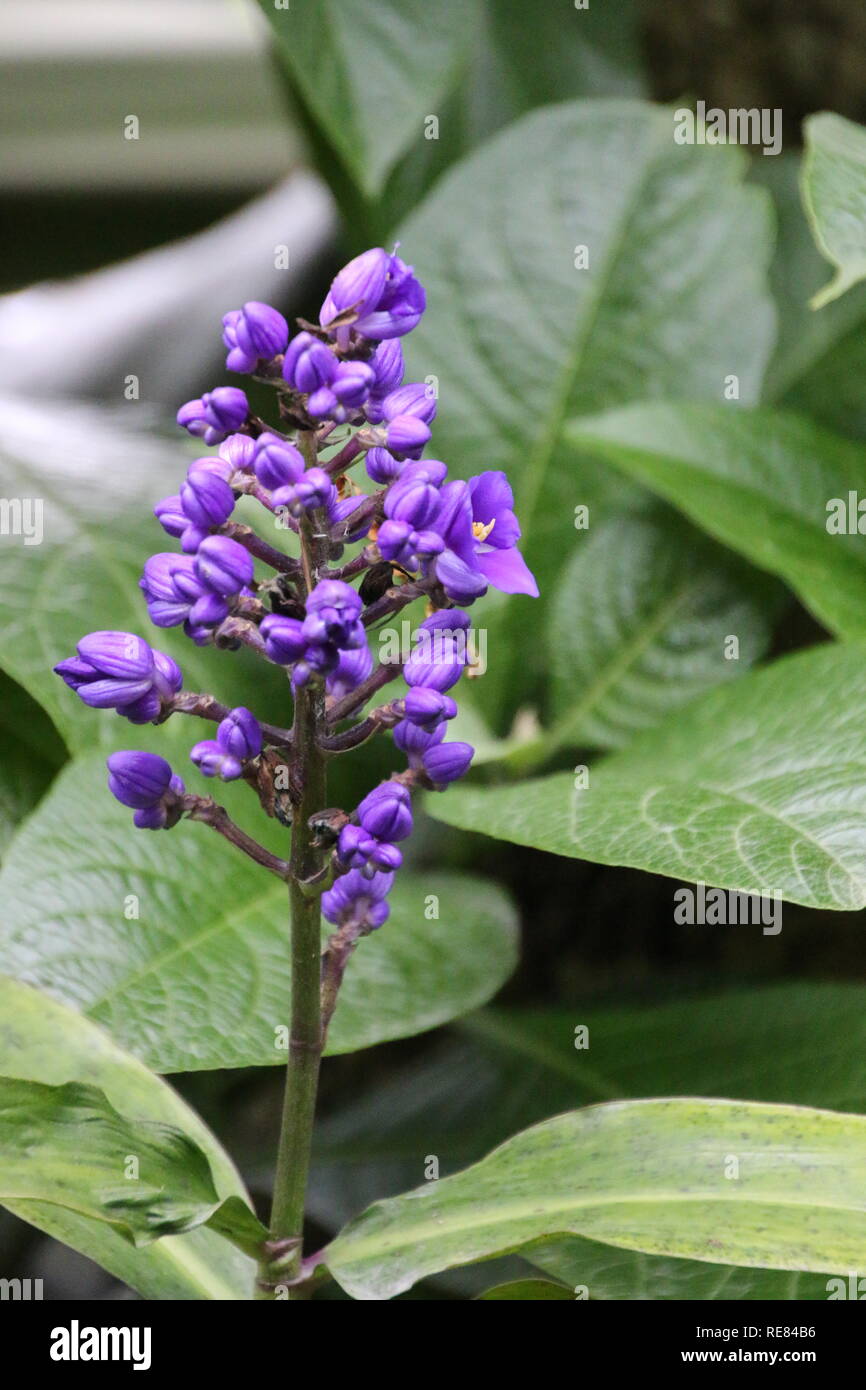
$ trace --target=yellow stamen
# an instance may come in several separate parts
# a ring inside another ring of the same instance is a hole
[[[482,542],[486,540],[494,528],[495,524],[495,519],[486,524],[479,522],[473,522],[472,527],[473,535],[476,540]]]

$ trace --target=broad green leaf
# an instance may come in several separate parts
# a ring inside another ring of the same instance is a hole
[[[495,1286],[477,1297],[476,1301],[573,1301],[574,1296],[569,1288],[548,1280],[538,1279],[527,1279]]]
[[[220,1202],[205,1153],[181,1130],[161,1123],[126,1118],[113,1107],[99,1088],[74,1081],[58,1086],[0,1076],[0,1148],[4,1157],[0,1174],[0,1202],[43,1201],[109,1225],[135,1246],[145,1245],[162,1236],[180,1234],[205,1223],[232,1235],[256,1230],[260,1241],[266,1233],[238,1196]]]
[[[770,283],[779,316],[776,347],[766,372],[762,400],[811,415],[816,422],[849,434],[848,423],[865,415],[857,363],[866,349],[866,284],[855,288],[817,313],[808,306],[809,297],[826,281],[826,263],[817,250],[803,211],[799,183],[801,156],[784,153],[777,157],[754,161],[750,175],[769,191],[774,201],[777,223],[776,247],[770,269]]]
[[[311,1210],[321,1224],[332,1231],[372,1202],[410,1188],[423,1177],[427,1154],[435,1153],[443,1177],[478,1159],[510,1135],[555,1113],[603,1100],[633,1098],[659,1091],[683,1095],[715,1095],[864,1111],[866,1102],[860,1058],[866,1042],[866,992],[861,986],[798,984],[697,996],[665,1004],[612,1008],[581,1004],[551,1010],[485,1009],[460,1021],[425,1056],[407,1061],[386,1080],[370,1084],[317,1127]],[[826,1298],[825,1280],[817,1276],[737,1269],[613,1250],[593,1242],[568,1239],[560,1274],[558,1241],[550,1264],[533,1250],[531,1258],[571,1285],[587,1284],[593,1298]]]
[[[176,446],[135,431],[120,415],[72,404],[64,406],[62,449],[58,447],[55,421],[34,405],[4,401],[4,436],[0,462],[0,496],[41,501],[43,541],[30,546],[18,535],[5,542],[0,563],[0,666],[43,706],[71,749],[102,743],[105,747],[137,746],[143,733],[109,711],[100,714],[85,707],[52,671],[53,664],[74,652],[76,640],[92,629],[133,630],[180,661],[187,689],[207,689],[229,703],[253,703],[262,718],[285,724],[290,703],[283,678],[249,653],[199,648],[177,632],[152,628],[137,580],[150,553],[177,548],[152,516],[153,503],[176,490],[193,455],[180,437]]]
[[[124,1108],[139,1119],[158,1122],[182,1130],[206,1155],[219,1197],[247,1198],[243,1184],[229,1157],[203,1122],[168,1085],[113,1042],[101,1028],[73,1010],[29,986],[0,975],[0,1073],[55,1086],[74,1080],[99,1087],[116,1108]],[[149,1300],[249,1299],[255,1271],[253,1263],[219,1235],[203,1227],[182,1235],[166,1237],[138,1251],[109,1225],[46,1202],[27,1200],[6,1203],[18,1216],[94,1259]]]
[[[751,1267],[828,1272],[857,1269],[862,1263],[866,1221],[861,1194],[866,1175],[866,1117],[798,1107],[685,1098],[616,1102],[558,1116],[513,1137],[473,1168],[373,1206],[347,1226],[322,1255],[325,1263],[341,1285],[356,1299],[388,1299],[442,1269],[519,1249],[552,1234],[571,1233],[629,1249]]]
[[[866,638],[866,551],[857,530],[859,497],[866,497],[866,453],[861,446],[828,433],[802,417],[765,410],[746,411],[720,405],[645,403],[575,421],[568,432],[575,446],[613,464],[669,500],[705,530],[762,567],[783,577],[820,621],[841,636]],[[854,491],[854,532],[850,535],[849,504]]]
[[[429,813],[448,824],[574,858],[641,869],[733,890],[771,895],[815,907],[854,910],[866,904],[866,651],[829,644],[775,662],[772,666],[704,696],[658,728],[638,736],[629,748],[591,769],[587,786],[567,772],[506,787],[459,786],[427,802]]]
[[[722,400],[726,374],[738,373],[742,401],[756,400],[773,334],[773,312],[764,281],[770,252],[769,205],[763,190],[742,186],[743,153],[731,147],[677,146],[672,139],[672,111],[639,102],[583,101],[539,109],[502,131],[446,175],[400,230],[401,246],[427,287],[429,311],[406,345],[409,377],[438,380],[439,410],[433,437],[435,452],[463,474],[505,468],[513,484],[528,557],[544,592],[575,541],[575,507],[588,504],[593,520],[617,512],[628,489],[594,461],[578,459],[562,438],[565,424],[572,416],[647,396]],[[542,670],[543,654],[525,641],[526,624],[540,622],[530,599],[510,600],[505,619],[492,603],[478,609],[491,631],[500,703],[509,703]]]
[[[300,99],[364,194],[371,197],[380,191],[390,169],[411,144],[425,140],[425,118],[436,113],[466,61],[479,10],[476,0],[440,0],[434,15],[425,0],[365,0],[365,4],[348,4],[343,0],[298,0],[278,9],[270,0],[260,0]]]
[[[822,112],[811,116],[804,123],[806,147],[802,172],[802,191],[804,208],[820,251],[835,268],[834,278],[811,299],[811,307],[816,310],[836,299],[866,277],[866,129],[837,114]]]
[[[5,910],[0,935],[0,971],[42,987],[105,1026],[115,1040],[160,1072],[285,1063],[284,1032],[289,1010],[288,906],[286,885],[245,859],[205,826],[184,821],[170,832],[142,832],[106,791],[103,759],[94,754],[72,762],[13,842],[0,881]],[[329,1052],[345,1052],[429,1029],[486,1001],[508,977],[515,963],[516,925],[512,905],[493,885],[459,875],[402,873],[396,882],[388,925],[360,943],[349,967],[329,1037]],[[87,806],[86,834],[82,834],[79,806]]]
[[[623,516],[600,524],[575,551],[558,582],[551,609],[548,638],[552,678],[552,729],[539,740],[546,752],[563,745],[617,748],[643,728],[657,724],[672,708],[684,704],[707,689],[734,679],[766,653],[779,594],[752,571],[662,510],[652,515]]]
[[[552,1240],[528,1251],[528,1258],[543,1271],[593,1300],[646,1301],[827,1301],[828,1275],[705,1263],[699,1260],[645,1254],[637,1251],[620,1249],[592,1240],[569,1236]]]

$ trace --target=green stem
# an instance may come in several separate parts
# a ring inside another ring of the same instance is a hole
[[[298,1300],[308,1297],[310,1290],[293,1284],[301,1270],[303,1225],[318,1080],[323,1043],[321,1020],[321,931],[319,894],[308,896],[303,887],[321,869],[321,856],[308,820],[326,805],[326,763],[317,741],[324,724],[324,691],[320,683],[312,682],[296,692],[292,744],[293,753],[292,772],[300,794],[294,804],[289,889],[291,920],[291,1020],[283,1107],[269,1235],[270,1248],[259,1269],[258,1298]],[[314,534],[324,528],[313,523],[302,525],[301,532],[309,583],[313,583],[324,560]]]

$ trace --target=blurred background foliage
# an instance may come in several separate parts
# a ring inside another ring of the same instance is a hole
[[[866,298],[859,290],[811,322],[803,304],[826,274],[804,226],[795,188],[802,117],[821,108],[865,120],[866,15],[859,0],[604,0],[579,13],[569,0],[331,0],[293,0],[289,12],[241,0],[7,0],[0,94],[5,153],[0,180],[7,212],[0,233],[0,389],[4,394],[4,496],[49,469],[66,524],[64,543],[32,609],[14,552],[0,555],[5,606],[0,844],[46,791],[77,739],[63,723],[76,717],[46,677],[42,707],[30,695],[53,621],[109,624],[103,600],[123,612],[138,567],[159,539],[148,508],[191,453],[171,425],[177,404],[222,379],[220,314],[245,299],[271,300],[289,314],[313,314],[337,264],[366,245],[389,241],[433,188],[432,200],[410,222],[403,252],[428,282],[427,252],[452,235],[458,204],[471,221],[474,183],[436,185],[448,168],[533,109],[576,98],[632,98],[783,109],[786,151],[776,160],[752,153],[748,183],[770,190],[777,229],[770,272],[778,329],[765,380],[764,398],[803,410],[855,439],[865,437]],[[413,852],[417,867],[466,868],[502,883],[518,903],[524,928],[521,965],[492,1007],[440,1032],[328,1061],[311,1213],[313,1242],[370,1199],[419,1183],[429,1153],[450,1173],[531,1121],[588,1101],[626,1095],[704,1093],[864,1109],[866,1092],[856,1064],[863,1043],[866,959],[859,916],[787,906],[782,934],[676,925],[668,880],[545,856],[426,822]],[[570,718],[569,691],[592,678],[593,652],[583,641],[606,585],[632,566],[636,589],[683,585],[690,624],[668,636],[687,656],[640,724],[704,687],[706,655],[694,634],[725,602],[724,630],[744,631],[747,663],[823,639],[819,625],[780,587],[721,558],[684,523],[645,509],[640,491],[599,471],[592,485],[622,512],[575,548],[539,616],[520,600],[507,628],[489,607],[491,674],[471,703],[489,741],[518,735],[511,773],[530,765],[571,766],[583,747],[614,748],[637,726],[629,690],[542,748],[534,747],[540,714],[557,729]],[[238,1161],[259,1202],[268,1194],[282,1079],[273,1068],[175,1077]],[[723,1272],[570,1242],[538,1259],[566,1283],[591,1268],[594,1297],[717,1297]],[[3,1213],[2,1273],[44,1274],[50,1298],[133,1297],[92,1263]],[[742,1271],[728,1277],[724,1297],[818,1297],[824,1282]],[[489,466],[480,438],[460,457],[462,427],[444,398],[434,443],[458,472]],[[338,772],[332,800],[352,802],[390,756],[374,748]],[[490,1268],[432,1281],[425,1296],[459,1298],[496,1281]],[[609,1044],[573,1072],[575,1026],[601,1030]],[[100,545],[114,546],[130,575],[122,603],[97,557]],[[275,719],[281,688],[258,679],[256,709]],[[432,292],[426,328],[432,350],[447,305]],[[744,345],[765,335],[758,304],[737,330]],[[287,27],[303,13],[333,27],[332,43],[317,46],[315,26]],[[226,691],[226,666],[204,658],[202,679]],[[515,169],[514,197],[541,175],[528,167]],[[140,400],[123,400],[127,373],[140,377]],[[440,138],[424,139],[418,121],[436,114]],[[126,116],[139,118],[140,139],[122,138]],[[275,247],[288,247],[288,269],[275,268]],[[421,333],[416,362],[422,374],[428,341]],[[550,665],[540,636],[551,631]]]

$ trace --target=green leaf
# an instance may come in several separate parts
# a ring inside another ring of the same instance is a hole
[[[733,1266],[624,1250],[578,1237],[560,1237],[533,1248],[527,1258],[547,1274],[568,1284],[571,1289],[587,1290],[582,1296],[595,1300],[629,1301],[640,1300],[663,1301],[827,1301],[828,1291],[827,1275]]]
[[[143,1120],[154,1121],[181,1129],[207,1156],[219,1197],[247,1200],[243,1183],[228,1156],[204,1123],[167,1084],[116,1045],[102,1029],[73,1010],[29,986],[0,975],[0,1073],[56,1086],[74,1080],[99,1087],[115,1107],[123,1107]],[[98,1262],[149,1300],[249,1299],[256,1270],[251,1261],[205,1226],[185,1234],[169,1237],[137,1250],[108,1224],[47,1202],[27,1200],[6,1203],[15,1214]]]
[[[112,1227],[135,1246],[145,1245],[162,1236],[182,1233],[215,1219],[214,1228],[235,1236],[256,1229],[260,1241],[266,1233],[238,1196],[221,1205],[205,1153],[182,1131],[166,1124],[124,1118],[97,1087],[72,1081],[59,1086],[0,1076],[0,1147],[4,1156],[0,1178],[0,1202],[47,1202]]]
[[[804,123],[805,151],[802,173],[802,192],[804,208],[820,251],[835,268],[834,278],[811,299],[811,308],[818,309],[836,299],[866,277],[866,129],[835,113],[821,112],[807,118]]]
[[[659,508],[655,514],[620,517],[600,524],[576,551],[564,570],[553,599],[548,634],[552,679],[553,728],[539,740],[545,753],[562,746],[620,747],[642,729],[658,723],[672,709],[685,704],[705,690],[734,679],[766,653],[772,633],[772,618],[779,594],[754,573]],[[732,634],[739,640],[734,660],[725,647]]]
[[[525,1279],[495,1286],[477,1296],[477,1301],[573,1301],[574,1296],[569,1288],[551,1281],[539,1279]]]
[[[455,787],[446,796],[428,798],[428,812],[445,823],[573,858],[632,867],[733,890],[772,895],[819,908],[857,910],[866,904],[866,656],[861,648],[828,645],[777,661],[766,669],[706,695],[590,772],[589,785],[577,788],[570,773],[526,781],[512,787]]]
[[[152,516],[152,505],[163,496],[176,492],[191,456],[181,439],[175,446],[133,430],[107,412],[72,405],[64,406],[64,446],[58,454],[55,422],[34,406],[5,402],[3,450],[0,456],[0,495],[43,501],[43,540],[32,546],[15,536],[0,555],[0,666],[45,709],[69,746],[136,747],[146,735],[109,710],[99,713],[84,706],[52,671],[53,664],[74,652],[76,642],[90,629],[117,629],[137,632],[179,660],[189,689],[207,689],[230,704],[253,703],[261,717],[285,724],[290,701],[283,677],[247,652],[229,653],[196,647],[180,633],[152,628],[138,582],[149,553],[176,548]],[[28,602],[22,603],[22,589],[28,590]]]
[[[0,880],[0,894],[7,905],[0,934],[0,970],[36,984],[103,1024],[118,1042],[160,1072],[285,1063],[286,1054],[281,1040],[289,1009],[287,890],[280,881],[243,858],[205,826],[185,822],[166,833],[141,832],[106,791],[103,758],[91,754],[70,764],[12,844]],[[400,873],[392,898],[392,914],[386,926],[360,943],[348,970],[327,1046],[332,1054],[427,1030],[486,1001],[508,977],[515,963],[516,927],[514,911],[502,892],[482,881],[457,875]],[[86,834],[82,834],[79,806],[87,806]]]
[[[683,396],[721,401],[725,375],[736,369],[743,401],[756,400],[773,335],[774,314],[764,280],[770,253],[769,202],[763,190],[742,186],[743,153],[731,147],[677,146],[672,139],[673,112],[641,102],[598,100],[537,109],[494,137],[446,175],[400,230],[402,253],[414,264],[427,288],[429,310],[406,346],[408,377],[437,377],[440,403],[434,434],[436,453],[465,475],[485,469],[506,469],[514,486],[527,556],[545,593],[576,538],[575,507],[589,505],[593,519],[619,511],[627,491],[621,481],[565,444],[562,430],[573,415],[643,397]],[[542,654],[527,650],[520,630],[541,620],[528,599],[509,602],[505,618],[493,602],[478,608],[499,658],[495,674],[498,703],[520,700],[524,686],[541,673]],[[588,266],[574,267],[579,247],[586,247]]]
[[[752,1267],[833,1272],[859,1268],[866,1229],[861,1190],[866,1179],[866,1118],[827,1111],[721,1100],[661,1099],[612,1103],[556,1117],[513,1137],[473,1168],[373,1206],[344,1229],[322,1255],[337,1281],[356,1299],[388,1299],[442,1269],[516,1250],[555,1233],[577,1234],[624,1248]]]
[[[783,577],[821,622],[843,637],[866,638],[866,553],[855,525],[854,534],[848,534],[849,491],[866,497],[866,455],[860,446],[822,430],[804,418],[766,410],[746,411],[720,405],[644,403],[573,422],[568,435],[580,450],[590,450],[669,500],[701,527],[760,566]],[[829,531],[839,510],[846,530],[841,534]]]
[[[278,42],[279,51],[302,101],[361,190],[370,198],[380,191],[390,169],[412,143],[425,140],[425,117],[435,114],[461,70],[478,17],[477,0],[440,0],[434,17],[424,0],[366,0],[363,5],[343,3],[339,0],[294,0],[290,7],[277,8],[268,0],[259,0]]]
[[[605,1008],[579,1002],[562,1009],[485,1009],[460,1021],[422,1057],[407,1060],[384,1081],[372,1082],[317,1127],[311,1210],[320,1224],[333,1231],[370,1203],[410,1187],[423,1176],[424,1156],[434,1148],[443,1177],[476,1160],[515,1132],[558,1112],[604,1100],[634,1098],[660,1091],[680,1095],[715,1095],[863,1111],[862,1054],[866,1041],[866,989],[857,985],[803,983],[696,996],[657,1005]],[[533,1249],[531,1259],[571,1286],[587,1284],[592,1298],[827,1298],[824,1278],[740,1269],[620,1251],[574,1237],[551,1245],[551,1261]]]

